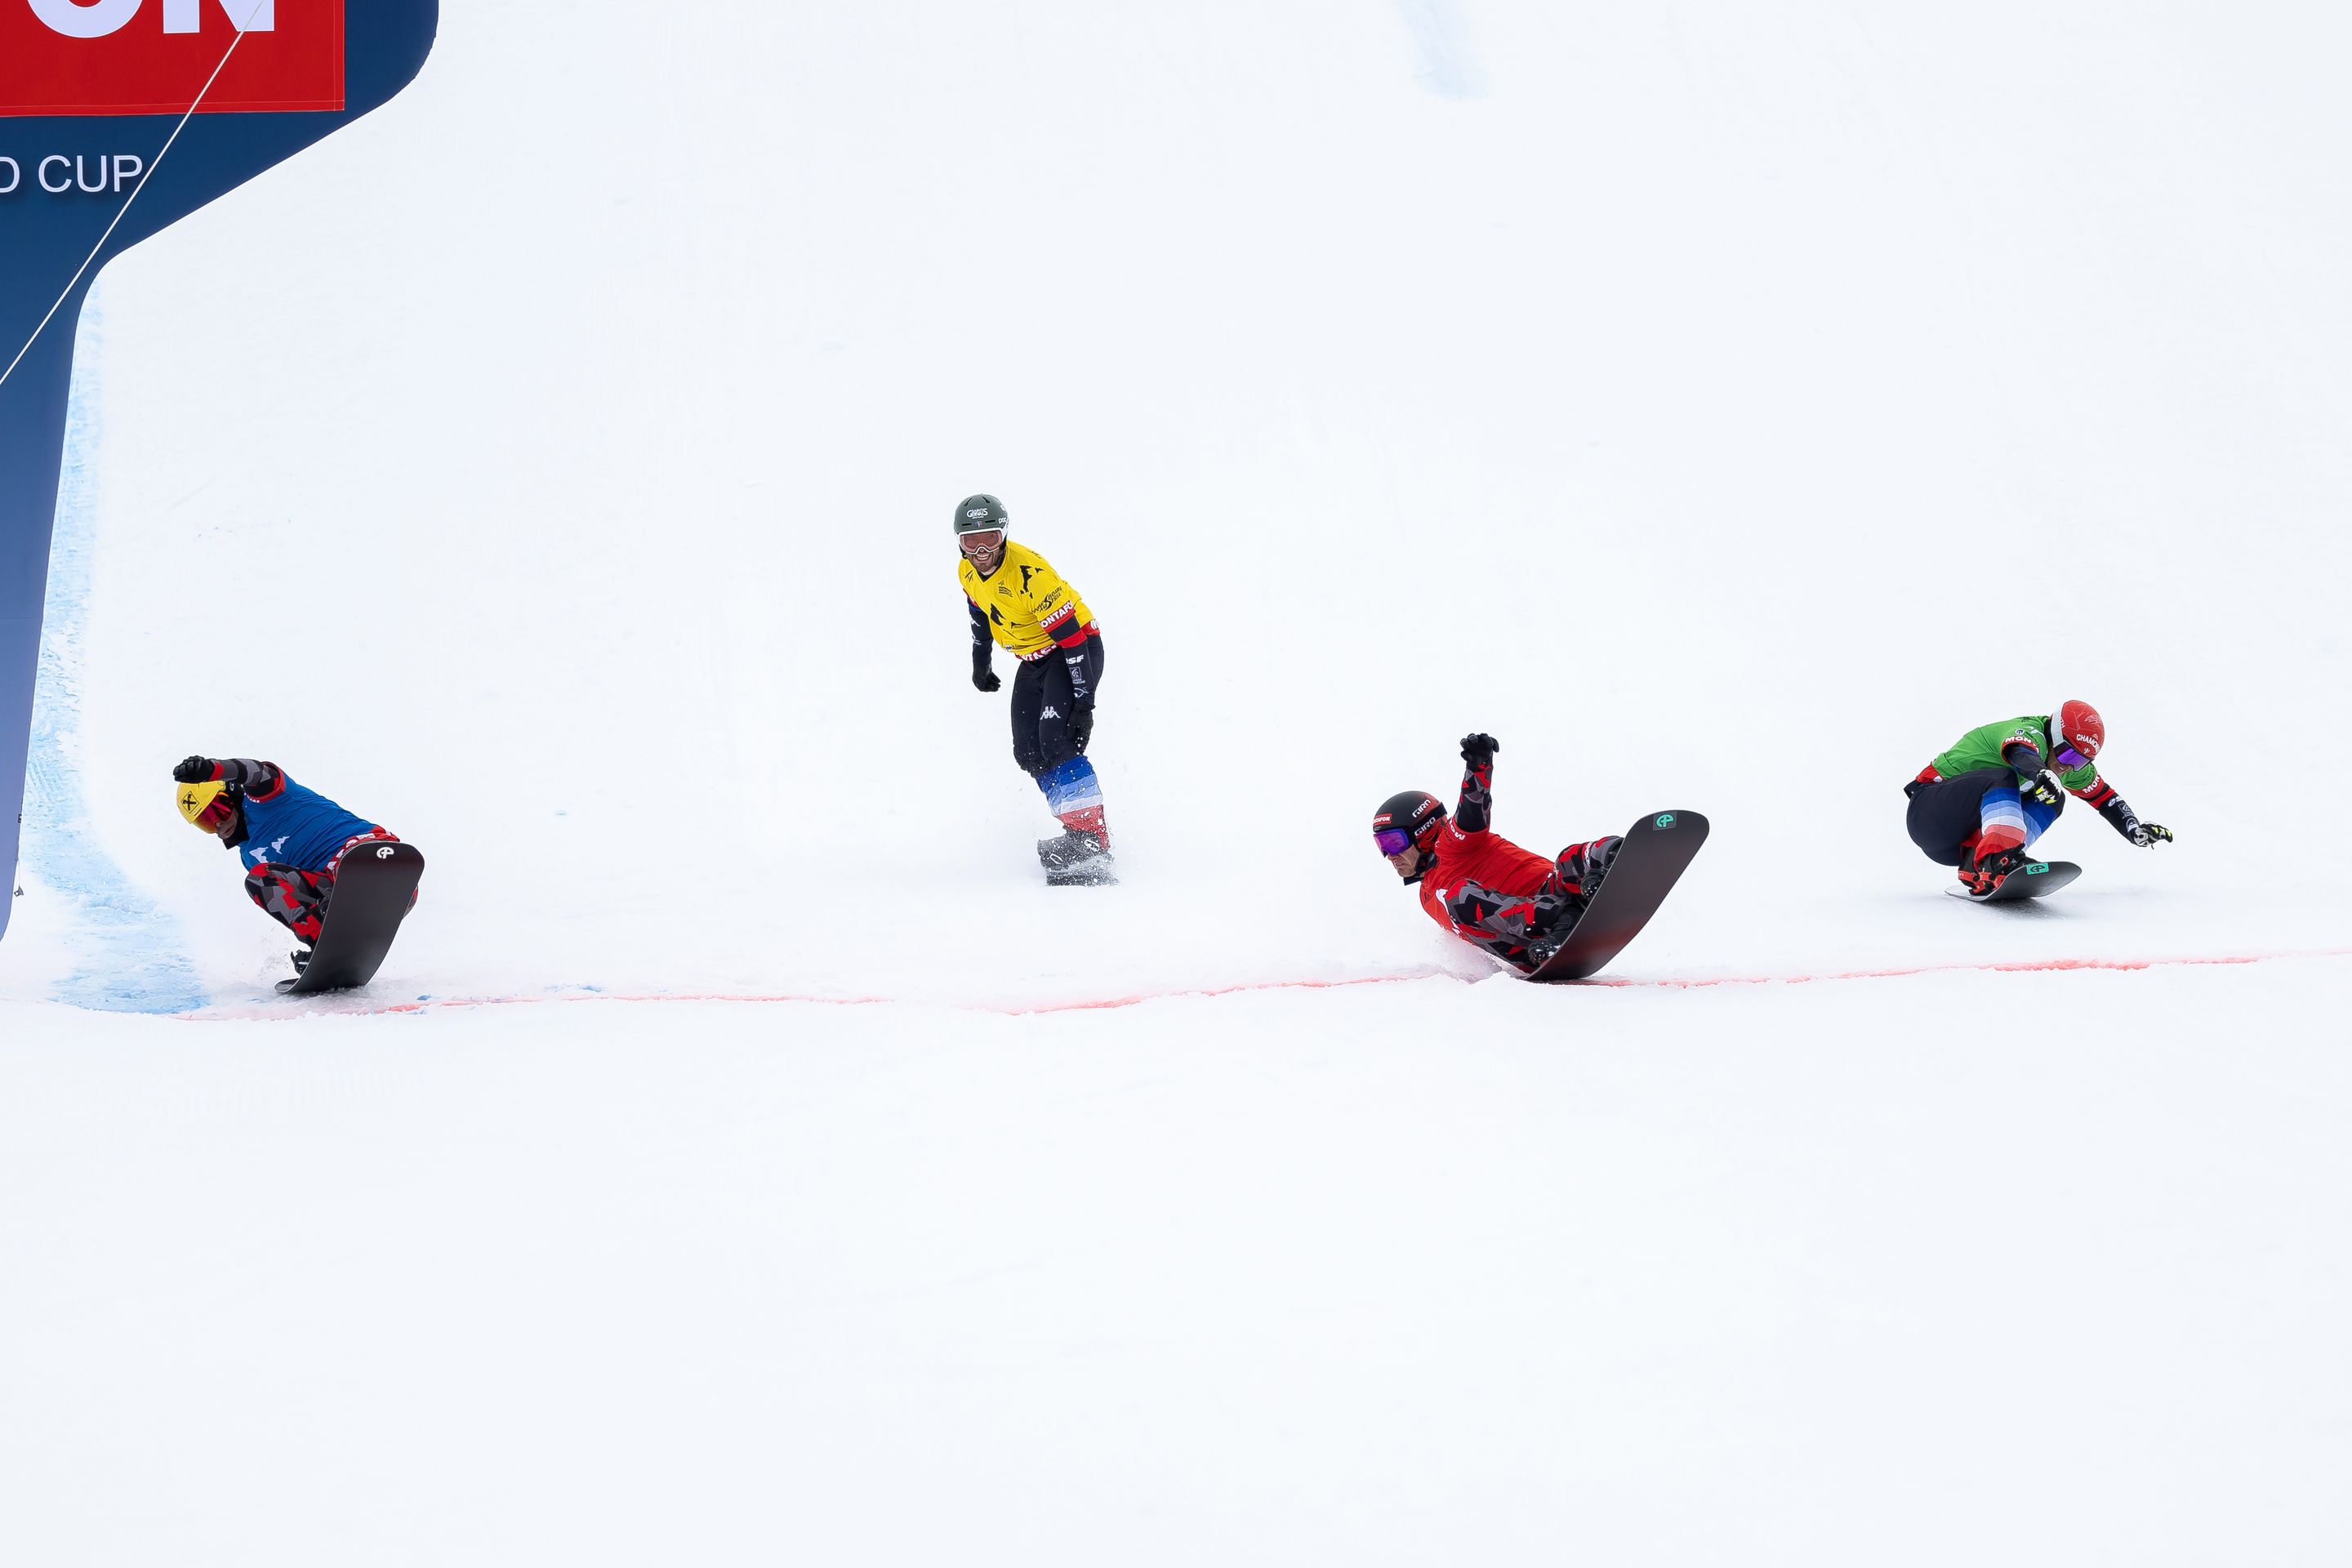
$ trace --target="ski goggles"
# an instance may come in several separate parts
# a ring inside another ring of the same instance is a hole
[[[2061,769],[2071,772],[2089,766],[2092,759],[2070,744],[2061,744],[2053,754],[2053,760]]]
[[[211,832],[228,818],[234,807],[226,785],[218,781],[207,781],[178,786],[176,803],[184,819],[203,831]]]
[[[1403,829],[1391,828],[1375,831],[1375,843],[1383,858],[1399,855],[1412,844],[1412,837],[1410,832]]]
[[[991,552],[1002,547],[1006,538],[1005,530],[1000,528],[963,532],[959,535],[959,548],[966,554]]]

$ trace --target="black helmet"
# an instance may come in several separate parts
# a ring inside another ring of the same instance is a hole
[[[1372,825],[1377,845],[1384,856],[1401,852],[1403,845],[1392,849],[1378,844],[1381,835],[1402,832],[1411,843],[1432,854],[1434,840],[1447,816],[1444,806],[1433,796],[1420,791],[1404,791],[1390,796],[1376,811]]]
[[[953,531],[959,536],[971,532],[1005,529],[1008,522],[1006,510],[998,498],[988,494],[974,494],[959,502],[953,519]]]

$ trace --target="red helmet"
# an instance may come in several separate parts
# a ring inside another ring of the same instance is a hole
[[[2070,746],[2086,760],[2095,759],[2104,744],[2105,734],[2102,716],[2089,704],[2075,699],[2063,702],[2053,720],[2053,747]]]

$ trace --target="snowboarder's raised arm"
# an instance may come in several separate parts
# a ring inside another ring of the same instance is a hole
[[[217,760],[192,754],[174,767],[173,776],[179,783],[222,782],[255,798],[266,799],[275,795],[284,784],[284,774],[276,763],[251,759]]]
[[[1460,748],[1465,767],[1454,824],[1464,835],[1486,831],[1491,825],[1491,779],[1495,755],[1499,750],[1499,742],[1488,735],[1475,732],[1463,738]]]

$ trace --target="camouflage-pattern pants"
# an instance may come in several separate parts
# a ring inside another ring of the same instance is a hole
[[[1531,941],[1575,922],[1591,900],[1586,886],[1603,875],[1623,841],[1615,835],[1564,847],[1540,887],[1531,894],[1503,894],[1469,880],[1452,891],[1445,907],[1458,935],[1522,970],[1530,966],[1526,949]]]
[[[245,883],[247,893],[256,904],[307,944],[317,943],[326,908],[334,883],[331,874],[267,862],[248,872]]]
[[[316,944],[333,889],[335,874],[344,855],[360,843],[399,841],[379,827],[345,844],[324,870],[310,870],[283,864],[265,863],[248,872],[245,885],[249,897],[261,909],[289,930],[305,944]],[[408,907],[415,908],[417,895],[412,890]]]

